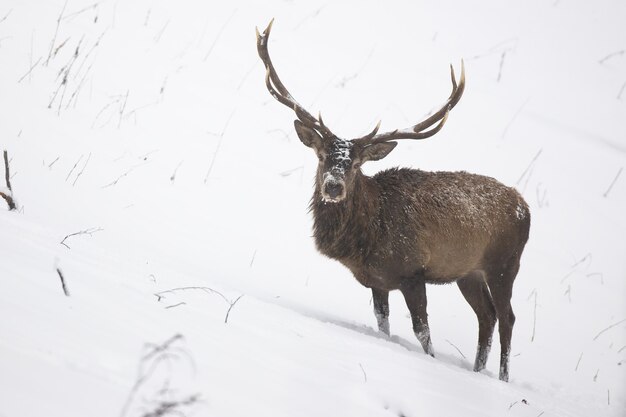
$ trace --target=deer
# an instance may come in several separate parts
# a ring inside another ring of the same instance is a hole
[[[256,28],[258,54],[266,69],[265,83],[269,92],[275,99],[295,112],[294,128],[301,142],[314,151],[319,159],[310,210],[313,218],[313,235],[317,250],[327,257],[338,261],[350,270],[358,282],[371,290],[374,313],[380,334],[390,338],[389,313],[389,291],[400,290],[410,313],[413,331],[425,353],[434,357],[427,315],[426,284],[455,283],[476,315],[478,322],[478,343],[473,370],[479,372],[485,369],[496,323],[498,327],[500,342],[499,379],[508,383],[512,333],[515,319],[511,304],[513,284],[520,267],[520,258],[529,236],[530,222],[529,207],[519,192],[490,177],[464,172],[431,172],[406,168],[390,168],[367,177],[361,170],[362,164],[383,159],[404,139],[421,140],[431,137],[440,131],[446,122],[450,111],[460,100],[465,87],[465,68],[462,60],[460,78],[458,82],[451,64],[452,92],[442,107],[422,121],[408,128],[379,133],[380,121],[368,135],[348,140],[338,137],[324,123],[320,113],[316,118],[296,101],[281,81],[270,58],[268,45],[273,19],[261,34]]]

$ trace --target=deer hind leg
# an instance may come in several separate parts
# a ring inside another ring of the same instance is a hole
[[[457,284],[461,292],[474,311],[477,317],[479,326],[478,344],[473,371],[479,372],[485,368],[491,347],[493,333],[496,321],[496,311],[489,290],[482,274],[480,273],[475,273],[458,280]]]
[[[514,259],[512,262],[498,272],[494,273],[488,273],[488,278],[487,283],[489,287],[495,308],[499,326],[499,332],[501,349],[499,379],[508,383],[509,377],[509,368],[511,344],[512,332],[515,321],[515,316],[512,309],[510,301],[511,300],[513,283],[519,269],[519,259]]]
[[[390,334],[389,319],[388,321],[389,314],[388,291],[372,288],[373,301],[374,307],[374,312],[378,325],[379,331],[389,336]]]
[[[434,357],[434,352],[431,340],[427,317],[427,302],[425,286],[425,282],[423,277],[417,277],[410,280],[406,280],[403,284],[400,289],[404,297],[411,316],[414,332],[418,340],[427,354]]]

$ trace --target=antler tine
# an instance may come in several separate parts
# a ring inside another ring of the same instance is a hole
[[[256,28],[257,44],[258,53],[266,68],[266,85],[271,95],[280,102],[295,111],[296,115],[301,122],[310,127],[315,129],[322,134],[323,137],[333,137],[334,135],[323,123],[320,116],[319,120],[314,117],[297,102],[289,92],[278,76],[269,55],[268,48],[268,42],[274,20],[272,19],[263,33],[259,33],[258,27]]]
[[[355,140],[367,144],[371,144],[400,139],[424,139],[429,137],[440,131],[445,123],[450,111],[459,101],[464,91],[465,85],[465,72],[464,63],[462,59],[461,64],[461,73],[458,85],[453,66],[450,66],[451,70],[452,91],[447,101],[440,109],[424,120],[409,128],[387,132],[380,134],[373,132],[366,136]],[[426,129],[437,123],[434,128],[427,130]]]

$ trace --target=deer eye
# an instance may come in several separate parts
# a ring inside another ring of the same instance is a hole
[[[319,161],[323,161],[325,160],[325,156],[323,154],[319,153],[317,154]]]
[[[353,166],[354,169],[358,169],[361,167],[362,163],[359,161],[355,161],[352,166]]]

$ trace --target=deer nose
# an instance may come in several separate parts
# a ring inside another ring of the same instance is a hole
[[[343,186],[341,183],[337,182],[330,182],[325,185],[325,191],[329,198],[335,199],[343,193]]]

